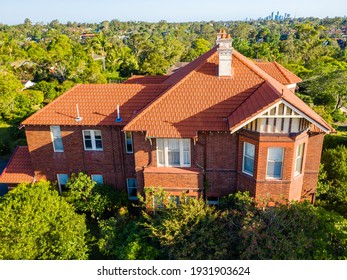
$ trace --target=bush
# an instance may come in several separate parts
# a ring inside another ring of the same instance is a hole
[[[0,259],[44,259],[48,260],[59,259],[87,259],[87,253],[86,238],[87,230],[84,216],[75,213],[73,207],[60,197],[58,193],[50,183],[42,181],[34,184],[21,184],[0,199],[0,241],[2,245],[0,247]]]
[[[89,215],[93,218],[97,218],[99,219],[105,216],[109,216],[118,208],[124,205],[127,205],[128,201],[125,192],[116,192],[109,186],[104,185],[100,185],[93,181],[91,179],[87,174],[80,172],[80,173],[71,175],[66,186],[68,190],[64,195],[64,196],[69,203],[73,204],[78,211]]]

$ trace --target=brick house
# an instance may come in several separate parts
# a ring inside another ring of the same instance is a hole
[[[70,174],[82,171],[86,172],[96,181],[127,191],[130,199],[136,199],[136,193],[147,187],[161,187],[176,197],[184,192],[189,196],[205,196],[210,203],[216,203],[219,197],[239,190],[249,191],[257,200],[270,196],[279,201],[283,199],[293,200],[314,199],[324,135],[334,129],[294,94],[296,84],[302,80],[276,62],[252,62],[232,48],[232,40],[228,34],[220,32],[217,37],[217,45],[209,51],[171,75],[161,76],[134,76],[121,84],[95,84],[77,85],[21,123],[25,128],[28,146],[18,148],[0,178],[0,182],[9,184],[44,179],[56,181],[61,192]],[[26,164],[13,164],[22,161],[25,156]]]

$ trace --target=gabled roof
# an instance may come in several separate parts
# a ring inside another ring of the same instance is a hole
[[[133,119],[124,129],[131,131],[147,131],[147,137],[195,137],[198,131],[220,131],[233,130],[238,127],[270,106],[283,99],[295,107],[312,121],[322,127],[327,132],[334,129],[285,86],[250,60],[234,50],[232,57],[233,77],[218,77],[218,57],[217,48],[215,47],[196,60],[181,69],[163,82],[174,84],[164,92]]]
[[[138,75],[134,75],[127,80],[122,83],[125,84],[160,84],[164,82],[170,76],[164,75],[146,76]]]
[[[143,107],[154,99],[169,86],[165,85],[150,85],[128,84],[81,84],[74,87],[34,114],[21,123],[24,125],[124,125],[131,120]],[[122,123],[116,123],[115,120],[117,116],[116,106],[120,104],[120,112],[122,119]],[[82,122],[76,122],[77,113],[76,104],[78,104],[79,113],[82,118]]]
[[[0,183],[13,184],[17,184],[23,182],[34,182],[34,172],[30,156],[29,151],[27,146],[18,146],[15,151],[11,158],[6,167],[0,176]]]
[[[302,79],[297,76],[293,73],[278,63],[276,62],[255,62],[255,64],[279,82],[284,85],[295,84],[303,81],[302,80]]]
[[[236,51],[232,51],[232,77],[218,77],[218,54],[216,46],[198,58],[169,76],[134,76],[122,84],[93,84],[77,85],[24,121],[23,125],[113,125],[124,126],[124,130],[131,131],[146,131],[146,137],[180,138],[185,137],[196,137],[198,131],[234,131],[240,128],[253,118],[280,100],[284,101],[294,107],[307,119],[321,130],[327,132],[334,129],[292,92],[287,87],[284,83],[298,82],[302,80],[277,63],[262,63],[261,67]],[[116,105],[120,105],[120,112],[123,122],[114,122],[117,116]],[[76,103],[83,121],[76,122],[77,113]],[[276,75],[272,70],[275,66]],[[282,78],[287,80],[280,82]]]

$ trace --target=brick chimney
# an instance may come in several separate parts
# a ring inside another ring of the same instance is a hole
[[[231,69],[232,61],[232,40],[230,36],[230,34],[227,34],[223,29],[217,34],[217,38],[216,43],[218,46],[219,63],[218,76],[223,77],[231,77],[232,75],[232,67]]]

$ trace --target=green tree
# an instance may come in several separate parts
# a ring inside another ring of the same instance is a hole
[[[338,147],[325,150],[322,156],[322,162],[323,166],[320,173],[319,183],[317,189],[317,204],[329,210],[335,211],[347,217],[347,148],[344,146],[338,146]]]
[[[161,247],[163,255],[170,259],[228,259],[231,252],[228,231],[226,230],[224,217],[222,213],[213,207],[206,205],[204,201],[200,199],[188,199],[185,203],[183,198],[182,203],[177,207],[170,207],[153,217],[146,215],[148,222],[145,224],[150,231],[152,237],[158,240]]]
[[[63,199],[49,182],[44,181],[31,184],[21,184],[1,198],[0,203],[0,239],[1,243],[0,252],[0,259],[87,259],[87,253],[86,238],[87,230],[84,217],[75,213],[74,208]]]
[[[125,192],[115,192],[111,187],[104,185],[100,185],[95,182],[91,180],[91,177],[84,173],[80,172],[80,173],[71,175],[66,186],[68,191],[64,193],[64,196],[68,202],[72,204],[79,212],[85,213],[89,215],[93,218],[100,218],[104,215],[108,213],[112,213],[116,209],[123,205],[127,205],[127,198]]]
[[[160,255],[159,245],[154,242],[148,231],[143,224],[143,219],[130,216],[126,208],[122,207],[119,211],[117,215],[106,220],[99,221],[100,235],[98,242],[99,249],[104,255],[113,259],[132,260],[140,259],[151,260],[164,257]]]
[[[289,205],[279,205],[272,207],[257,210],[251,219],[244,219],[242,229],[238,232],[242,239],[240,246],[240,259],[280,259],[282,260],[291,259],[295,260],[304,259],[347,259],[347,220],[335,213],[327,211],[320,207],[316,208],[308,203],[302,203],[296,202]]]

